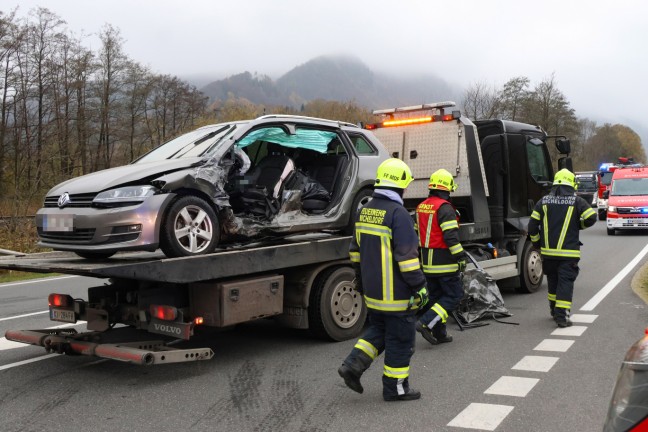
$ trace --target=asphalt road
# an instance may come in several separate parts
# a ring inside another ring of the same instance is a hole
[[[23,431],[332,431],[363,430],[392,432],[402,430],[435,431],[487,430],[504,431],[584,431],[601,430],[620,363],[630,345],[642,336],[648,321],[646,306],[629,288],[633,273],[648,260],[642,257],[631,271],[616,277],[648,244],[647,233],[606,236],[604,223],[600,222],[582,234],[583,250],[581,273],[576,283],[573,314],[578,321],[566,332],[557,332],[548,310],[546,288],[530,296],[503,291],[506,306],[515,316],[506,320],[519,325],[504,324],[489,320],[489,325],[460,332],[454,323],[449,326],[455,342],[432,348],[419,335],[411,370],[411,383],[424,394],[418,402],[385,403],[381,396],[382,358],[363,377],[364,395],[347,389],[335,371],[356,341],[332,343],[312,339],[306,332],[278,328],[268,320],[240,326],[233,331],[204,333],[185,346],[210,346],[216,354],[211,361],[143,367],[85,357],[48,356],[41,348],[11,344],[0,338],[0,431]],[[0,285],[0,335],[9,329],[34,329],[56,326],[45,314],[49,292],[63,292],[84,298],[87,286],[101,285],[104,281],[78,277],[67,277],[48,280]],[[595,295],[605,288],[610,293],[601,298]]]

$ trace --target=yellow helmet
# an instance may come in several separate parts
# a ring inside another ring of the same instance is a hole
[[[553,185],[566,185],[571,187],[576,188],[575,176],[572,172],[565,168],[563,168],[556,173],[554,177]]]
[[[446,191],[453,192],[457,189],[457,185],[454,181],[453,176],[447,170],[443,169],[439,169],[431,175],[430,180],[428,187],[430,189],[434,189]]]
[[[413,179],[412,172],[406,163],[399,159],[395,158],[391,158],[382,162],[377,169],[375,185],[377,187],[392,187],[401,189],[405,189]]]

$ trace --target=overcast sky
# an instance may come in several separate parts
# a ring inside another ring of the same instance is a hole
[[[159,73],[183,76],[212,73],[216,79],[244,71],[256,72],[276,78],[294,67],[320,55],[345,54],[356,56],[374,71],[399,74],[433,72],[452,84],[463,87],[478,81],[500,86],[511,77],[527,76],[534,84],[554,74],[559,89],[564,93],[579,117],[588,117],[599,122],[627,124],[641,135],[644,146],[648,146],[648,118],[645,107],[648,97],[648,1],[642,0],[490,0],[399,0],[231,0],[0,0],[0,10],[8,12],[18,6],[21,16],[37,6],[46,7],[61,17],[76,34],[96,34],[106,22],[119,29],[125,41],[124,49],[131,58]],[[97,38],[87,37],[87,47],[98,48]]]

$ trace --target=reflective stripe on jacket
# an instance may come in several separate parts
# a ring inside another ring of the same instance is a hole
[[[528,231],[531,241],[535,244],[540,244],[540,251],[544,257],[554,259],[580,259],[580,251],[579,230],[592,226],[596,221],[596,213],[583,198],[575,195],[572,188],[560,186],[544,197],[537,203],[531,215],[528,226]]]
[[[432,195],[417,206],[416,216],[421,252],[423,270],[426,275],[435,276],[443,276],[458,272],[457,261],[465,256],[464,250],[459,240],[459,231],[458,218],[455,210],[451,203],[438,196]]]
[[[411,295],[426,285],[425,277],[421,270],[418,253],[418,240],[411,217],[402,205],[383,196],[374,194],[372,200],[357,213],[352,241],[350,247],[350,258],[356,270],[360,272],[364,296],[367,306],[372,309],[388,312],[406,312]]]

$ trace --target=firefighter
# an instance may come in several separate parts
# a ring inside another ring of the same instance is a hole
[[[427,303],[426,281],[418,259],[418,240],[412,219],[403,205],[403,192],[413,179],[410,168],[401,160],[392,158],[381,163],[377,170],[374,193],[371,200],[357,212],[350,249],[350,258],[356,273],[356,289],[362,293],[368,310],[368,327],[337,371],[348,387],[359,393],[364,392],[360,380],[363,373],[381,353],[385,351],[383,377],[383,398],[387,401],[408,401],[420,398],[420,392],[410,387],[409,382],[410,360],[414,352],[415,336],[415,312]]]
[[[528,225],[528,233],[535,248],[540,249],[543,263],[543,271],[547,275],[548,289],[548,297],[551,315],[559,327],[567,327],[572,325],[570,318],[574,284],[579,272],[580,246],[579,231],[593,225],[596,221],[596,213],[583,198],[575,195],[576,186],[574,174],[566,169],[562,169],[555,174],[552,190],[537,203],[531,215]]]
[[[416,219],[421,249],[421,262],[427,281],[431,308],[422,315],[416,325],[416,330],[432,345],[451,342],[453,337],[447,334],[446,323],[448,317],[456,308],[463,297],[464,293],[461,275],[466,268],[466,255],[459,238],[458,212],[448,200],[451,192],[455,191],[457,187],[452,175],[446,169],[439,169],[431,175],[429,185],[429,197],[417,206]]]

